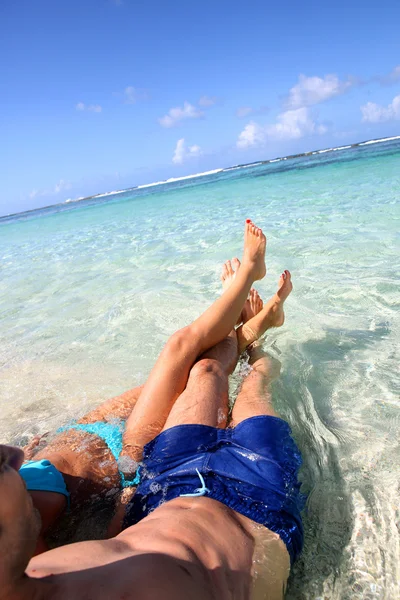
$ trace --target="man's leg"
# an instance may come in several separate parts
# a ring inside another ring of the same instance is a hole
[[[198,357],[227,337],[237,323],[253,282],[265,276],[265,250],[266,240],[262,231],[250,222],[246,222],[243,259],[241,267],[230,287],[193,323],[173,335],[167,343],[160,355],[146,383],[138,401],[127,422],[124,440],[124,454],[136,461],[141,459],[143,446],[151,440],[164,426],[173,403],[186,387],[190,370]]]
[[[235,368],[238,359],[236,334],[233,330],[229,336],[201,356],[190,371],[189,378],[185,389],[175,402],[167,419],[164,430],[181,424],[199,424],[222,428],[226,428],[228,412],[228,378]],[[127,504],[132,496],[132,488],[127,488],[123,493],[118,507],[108,529],[107,537],[112,537],[118,534],[121,530]]]
[[[280,537],[272,531],[247,518],[239,516],[246,530],[253,536],[254,542],[253,567],[253,589],[252,598],[263,599],[267,597],[273,600],[282,600],[290,571],[290,561],[288,552],[285,545]],[[272,405],[270,386],[271,382],[279,376],[280,370],[280,363],[262,351],[260,346],[249,351],[252,370],[245,379],[234,406],[230,426],[234,427],[246,419],[252,417],[265,415],[279,417]]]
[[[233,330],[230,335],[200,357],[199,361],[195,363],[190,372],[186,388],[175,402],[167,419],[164,430],[177,425],[188,424],[198,424],[221,428],[225,428],[227,422],[229,393],[228,384],[228,378],[235,368],[238,359],[236,334]]]
[[[257,347],[249,351],[250,358],[249,362],[252,368],[251,372],[244,380],[240,391],[236,399],[232,412],[232,416],[230,426],[234,427],[244,420],[251,417],[264,415],[279,416],[275,411],[272,404],[270,386],[271,382],[279,376],[280,370],[280,364],[278,360],[274,359]]]

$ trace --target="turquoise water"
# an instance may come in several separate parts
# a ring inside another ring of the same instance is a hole
[[[265,344],[282,361],[282,375],[273,389],[277,408],[289,421],[304,456],[303,487],[310,493],[305,521],[306,543],[303,555],[295,567],[288,598],[320,599],[400,598],[399,431],[399,254],[400,142],[394,141],[255,166],[65,205],[0,220],[1,298],[0,397],[1,409],[0,440],[21,444],[37,432],[51,431],[109,397],[143,382],[168,335],[197,316],[218,294],[221,261],[241,253],[243,222],[249,216],[266,231],[268,275],[257,287],[265,299],[275,291],[279,275],[285,267],[291,270],[295,289],[287,304],[285,326],[267,336]]]

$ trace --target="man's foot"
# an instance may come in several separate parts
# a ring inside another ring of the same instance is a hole
[[[241,326],[237,331],[239,348],[239,353],[242,353],[247,347],[258,339],[269,329],[273,327],[279,327],[283,325],[285,318],[283,307],[285,301],[291,292],[293,288],[291,281],[291,273],[286,269],[281,276],[279,282],[279,286],[277,291],[271,299],[266,303],[261,311],[248,321]]]
[[[275,295],[271,298],[265,306],[269,323],[268,328],[273,327],[281,327],[284,323],[285,317],[283,307],[285,301],[291,292],[293,288],[291,280],[291,275],[289,271],[285,270],[279,279],[278,290]]]
[[[261,229],[254,225],[250,219],[247,219],[245,226],[244,243],[244,250],[242,262],[243,268],[248,268],[251,272],[254,281],[262,279],[266,273],[265,258],[266,242],[266,238]]]
[[[251,288],[248,299],[247,299],[241,314],[241,318],[243,323],[247,322],[260,312],[263,308],[263,302],[257,290],[253,288]]]
[[[251,288],[248,299],[246,301],[244,307],[237,323],[237,325],[247,322],[262,310],[263,306],[263,302],[257,291],[253,288]],[[231,285],[241,265],[239,259],[235,257],[231,261],[229,260],[225,262],[222,268],[221,278],[222,286],[224,291]]]
[[[229,288],[233,281],[240,266],[240,262],[237,258],[233,258],[232,261],[228,260],[225,262],[222,268],[222,272],[221,277],[222,287],[224,291]]]

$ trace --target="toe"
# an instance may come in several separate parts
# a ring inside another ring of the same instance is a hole
[[[227,267],[225,262],[222,267],[221,280],[223,281],[227,278],[228,274]]]
[[[256,310],[257,314],[262,308],[263,304],[260,296],[258,292],[256,292]]]
[[[227,260],[226,263],[225,263],[228,275],[233,275],[233,271],[232,267],[231,262],[230,260]]]
[[[232,266],[235,271],[237,271],[239,268],[241,264],[239,259],[236,257],[235,256],[232,260]]]

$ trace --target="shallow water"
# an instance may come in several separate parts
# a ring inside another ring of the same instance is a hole
[[[40,211],[0,221],[1,290],[0,404],[2,412],[0,440],[21,444],[37,432],[50,431],[106,399],[144,381],[167,336],[196,317],[219,293],[219,271],[222,261],[241,253],[243,220],[250,216],[268,235],[268,275],[257,287],[265,299],[275,291],[279,275],[285,267],[293,273],[294,291],[286,306],[286,324],[266,337],[266,345],[282,362],[282,375],[273,387],[276,407],[290,423],[304,457],[303,484],[309,495],[305,520],[306,545],[302,556],[295,566],[287,597],[293,599],[400,598],[399,432],[399,251],[400,145],[397,141],[232,171]]]

